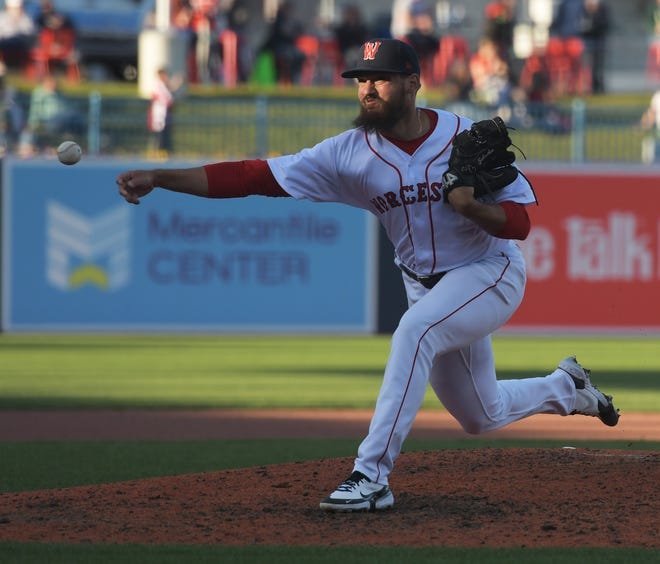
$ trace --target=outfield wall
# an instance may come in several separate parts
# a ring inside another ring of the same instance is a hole
[[[563,166],[562,169],[530,168],[527,173],[537,193],[540,205],[528,207],[533,227],[527,240],[521,243],[526,258],[528,282],[524,302],[506,327],[510,331],[533,332],[621,332],[639,335],[646,333],[660,333],[660,168],[629,167],[601,165],[581,168]]]
[[[268,199],[260,197],[219,201],[159,191],[133,207],[117,195],[116,174],[131,168],[155,167],[154,163],[87,159],[74,167],[66,167],[56,162],[4,160],[3,166],[2,222],[3,240],[2,328],[7,331],[165,331],[334,332],[375,332],[375,254],[376,220],[363,211],[337,205],[315,205],[286,198]],[[167,166],[191,166],[195,163],[171,163]]]
[[[365,212],[343,206],[261,198],[215,201],[159,191],[137,206],[130,206],[118,197],[114,180],[118,173],[129,168],[153,167],[155,163],[86,159],[74,167],[65,167],[52,160],[4,160],[2,179],[2,295],[0,315],[3,331],[199,331],[222,332],[320,332],[390,333],[405,307],[400,271],[392,264],[391,249],[375,219]],[[528,239],[521,244],[528,263],[528,283],[524,303],[503,330],[516,333],[614,332],[635,334],[660,333],[660,169],[599,167],[561,169],[525,167],[541,205],[528,208],[534,225]],[[197,163],[171,163],[167,166],[191,166]]]

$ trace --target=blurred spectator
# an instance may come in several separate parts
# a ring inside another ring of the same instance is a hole
[[[165,157],[172,152],[172,113],[176,94],[183,83],[183,78],[179,76],[170,78],[168,68],[162,68],[157,71],[157,75],[152,91],[148,113],[147,124],[148,128],[151,133],[151,139],[150,148]]]
[[[5,9],[0,12],[0,54],[4,63],[11,67],[22,67],[29,61],[29,52],[35,41],[37,30],[34,20],[24,11],[22,0],[5,0]]]
[[[595,93],[601,93],[605,92],[604,75],[604,65],[606,50],[606,40],[610,27],[609,11],[607,5],[601,0],[584,0],[584,8],[580,22],[580,35],[584,41],[586,58],[591,70],[591,90]]]
[[[192,21],[193,9],[190,0],[181,0],[177,3],[172,15],[172,23],[174,27],[182,33],[191,33],[192,31],[191,25]]]
[[[302,67],[306,57],[296,45],[296,41],[303,34],[303,28],[300,22],[295,17],[293,4],[285,0],[279,7],[275,19],[270,28],[265,42],[260,51],[272,53],[275,64],[277,81],[284,83],[299,83]]]
[[[250,12],[244,0],[237,0],[233,2],[227,14],[227,21],[228,29],[237,34],[237,51],[238,81],[242,83],[248,81],[250,73],[254,63],[254,55],[252,47],[248,39],[247,29],[250,21]]]
[[[516,0],[497,0],[487,4],[485,10],[485,30],[484,35],[493,41],[497,47],[501,58],[511,64],[512,58],[514,29],[516,24],[516,8],[517,4]]]
[[[218,44],[216,40],[217,32],[215,19],[218,11],[218,0],[191,0],[192,12],[192,16],[190,26],[194,34],[195,70],[194,76],[192,77],[194,82],[208,83],[213,78],[217,78],[217,67],[213,63],[214,55],[218,55]]]
[[[555,13],[549,30],[551,35],[563,38],[578,37],[581,31],[580,25],[584,8],[583,4],[584,0],[560,0]]]
[[[648,6],[647,17],[649,31],[646,74],[648,79],[652,82],[660,82],[660,0],[656,0],[652,4]]]
[[[48,29],[52,30],[69,29],[74,29],[73,23],[69,16],[58,10],[56,8],[52,0],[42,0],[40,4],[40,9],[36,19],[36,24],[39,29]]]
[[[561,86],[552,83],[545,50],[537,47],[525,61],[518,84],[519,88],[518,96],[520,101],[514,109],[514,122],[517,126],[525,128],[535,128],[550,133],[565,133],[570,131],[571,123],[570,114],[566,114],[557,104],[557,98]]]
[[[369,31],[365,22],[361,11],[359,7],[352,4],[343,6],[341,19],[339,23],[334,29],[334,35],[345,66],[350,65],[357,57],[360,52],[362,46],[370,37]]]
[[[392,14],[388,11],[376,13],[370,20],[371,37],[392,38],[391,30]]]
[[[507,62],[499,56],[497,47],[492,40],[484,37],[480,40],[478,50],[470,56],[469,65],[470,74],[473,84],[472,97],[475,102],[494,109],[509,105],[512,100],[512,92],[513,86],[510,74],[510,68]]]
[[[656,0],[654,4],[649,7],[649,13],[648,18],[650,29],[652,39],[653,38],[660,40],[660,0]]]
[[[446,99],[450,101],[463,102],[469,101],[473,87],[469,66],[467,61],[463,59],[455,59],[452,63],[443,86],[445,93]]]
[[[185,43],[187,47],[186,62],[189,78],[191,82],[197,82],[197,69],[195,53],[195,47],[196,35],[192,25],[193,19],[193,8],[189,0],[181,0],[177,5],[172,15],[172,25],[185,39]]]
[[[176,3],[171,16],[172,26],[180,33],[188,35],[192,35],[192,24],[193,8],[190,0],[178,0]]]
[[[660,163],[660,89],[654,93],[648,107],[642,116],[640,122],[641,128],[650,133],[644,140],[642,159],[646,164],[655,163]]]
[[[411,13],[410,8],[414,1],[415,0],[394,0],[392,4],[390,24],[390,35],[394,38],[403,38],[409,33],[412,28]]]
[[[76,48],[76,32],[73,22],[70,17],[56,8],[52,0],[41,0],[39,11],[35,19],[37,30],[37,39],[34,48],[31,52],[31,58],[37,75],[52,72],[54,64],[66,70],[70,79],[76,81],[81,77],[78,63],[80,56]]]
[[[435,26],[431,7],[424,0],[415,0],[410,6],[410,16],[411,28],[405,36],[405,41],[411,45],[415,50],[418,56],[422,70],[422,80],[423,82],[433,75],[432,67],[434,59],[438,52],[439,44],[439,39],[435,32]]]
[[[24,126],[24,113],[22,108],[16,99],[16,90],[6,82],[6,68],[4,64],[0,62],[0,156],[14,149],[17,145],[21,132]]]
[[[468,61],[464,59],[455,59],[450,66],[445,80],[441,85],[444,95],[443,107],[448,111],[464,115],[475,116],[475,112],[476,108],[472,102],[472,92],[473,86],[469,68]]]
[[[546,103],[554,94],[552,88],[549,68],[545,50],[541,48],[536,48],[526,59],[518,82],[519,86],[524,90],[527,100],[532,103]]]
[[[85,121],[82,114],[73,107],[69,103],[60,92],[57,78],[52,75],[47,75],[42,78],[41,83],[36,86],[31,93],[27,126],[24,131],[23,142],[39,150],[53,150],[65,136],[80,137],[85,131]]]

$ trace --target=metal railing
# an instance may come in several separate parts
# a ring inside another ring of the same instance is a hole
[[[228,159],[262,157],[295,152],[351,127],[351,123],[357,112],[356,100],[344,99],[278,96],[261,94],[214,97],[187,97],[177,103],[173,118],[173,157]],[[499,113],[516,129],[512,135],[515,143],[523,149],[529,161],[640,163],[644,161],[644,146],[651,133],[641,130],[639,122],[645,108],[633,106],[590,106],[578,98],[561,105],[526,104],[500,109],[496,112],[475,106],[453,106],[449,108],[475,119]],[[103,98],[97,92],[83,98],[69,98],[69,102],[81,114],[86,116],[86,138],[78,140],[87,154],[103,156],[149,157],[152,153],[147,123],[148,101],[136,98]]]

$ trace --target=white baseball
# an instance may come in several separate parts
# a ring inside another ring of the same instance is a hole
[[[57,151],[57,155],[60,162],[66,165],[73,165],[80,161],[82,155],[82,151],[79,145],[73,141],[65,141],[58,146]]]

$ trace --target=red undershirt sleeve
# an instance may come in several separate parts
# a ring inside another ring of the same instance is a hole
[[[506,214],[506,222],[504,226],[495,236],[504,239],[509,239],[524,240],[528,236],[531,225],[529,217],[525,205],[510,201],[506,201],[499,204]]]
[[[245,197],[251,195],[260,195],[274,197],[285,197],[289,196],[277,182],[265,160],[256,159],[231,162],[223,162],[203,166],[207,176],[209,198],[232,198]],[[498,204],[504,209],[506,216],[506,222],[503,228],[496,234],[497,238],[524,240],[528,235],[530,228],[530,221],[524,205],[508,201]]]
[[[289,196],[277,182],[265,160],[255,159],[232,162],[224,162],[206,165],[204,167],[207,177],[209,198],[232,198],[245,197],[251,195],[259,195],[275,197],[285,197]]]

